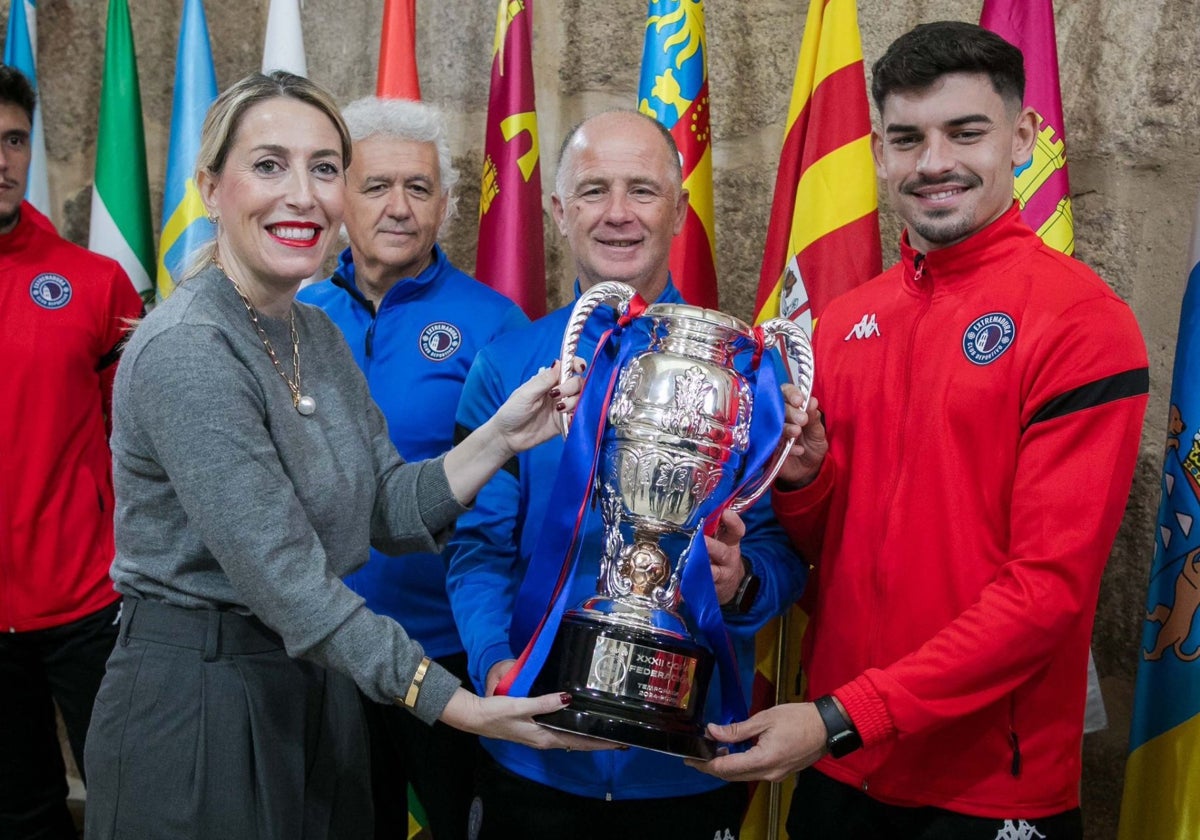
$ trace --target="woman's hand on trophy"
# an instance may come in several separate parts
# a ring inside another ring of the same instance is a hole
[[[527,450],[560,433],[560,415],[572,413],[576,408],[584,379],[580,376],[587,366],[583,359],[575,356],[572,360],[572,374],[561,382],[559,362],[555,360],[550,367],[542,369],[513,392],[497,411],[492,420],[503,444],[509,451],[509,456]]]
[[[806,409],[802,408],[803,399],[799,390],[791,384],[782,386],[785,403],[785,420],[782,434],[785,439],[795,439],[794,443],[777,476],[776,483],[782,490],[792,490],[807,485],[815,478],[828,450],[828,443],[817,399],[811,398]]]
[[[706,734],[722,743],[731,744],[754,740],[753,747],[743,752],[723,754],[707,762],[697,759],[685,759],[686,764],[705,773],[730,781],[746,781],[757,780],[780,781],[815,762],[826,753],[827,730],[818,711],[812,703],[789,703],[766,709],[744,721],[723,726],[710,723]]]
[[[722,513],[714,536],[705,536],[713,580],[719,604],[724,605],[732,601],[746,572],[740,549],[740,541],[744,537],[746,529],[740,516],[727,508]]]
[[[497,696],[481,698],[459,687],[443,711],[440,719],[455,728],[486,737],[504,739],[539,749],[557,749],[593,751],[620,748],[618,744],[547,728],[534,722],[534,716],[555,712],[569,705],[571,701],[570,694],[549,694],[531,698]]]

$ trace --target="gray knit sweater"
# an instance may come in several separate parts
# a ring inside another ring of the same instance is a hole
[[[112,443],[116,497],[116,556],[111,572],[118,591],[192,608],[222,608],[253,614],[281,634],[289,655],[309,659],[347,674],[373,699],[386,703],[406,694],[423,652],[397,623],[371,612],[340,578],[367,561],[369,543],[389,554],[440,551],[461,508],[449,489],[441,459],[405,464],[389,440],[385,423],[338,329],[319,309],[295,303],[303,392],[316,400],[316,413],[301,417],[230,281],[212,268],[182,285],[136,328],[124,353],[115,384]],[[425,678],[415,713],[428,723],[440,714],[459,682],[435,664]],[[292,373],[292,343],[287,320],[258,316],[286,372]]]

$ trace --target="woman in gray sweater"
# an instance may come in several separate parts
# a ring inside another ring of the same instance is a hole
[[[597,743],[538,727],[531,716],[561,708],[568,697],[479,699],[428,658],[398,623],[369,611],[340,578],[367,561],[369,544],[390,554],[441,549],[457,517],[493,473],[519,452],[555,434],[558,413],[575,407],[578,379],[560,387],[553,365],[520,388],[491,421],[441,458],[406,465],[388,439],[385,423],[339,331],[320,310],[293,302],[300,282],[317,272],[340,225],[350,140],[331,96],[304,78],[277,73],[247,77],[223,93],[206,116],[197,168],[198,191],[216,227],[216,243],[205,266],[138,325],[125,350],[115,386],[112,445],[117,503],[114,583],[125,596],[119,639],[98,697],[87,742],[87,838],[353,838],[370,836],[371,806],[363,723],[354,684],[376,701],[402,704],[422,720],[542,747],[597,748]]]

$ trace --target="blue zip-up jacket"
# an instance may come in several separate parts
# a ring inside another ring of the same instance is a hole
[[[510,647],[509,630],[516,594],[536,545],[552,494],[564,443],[558,437],[518,455],[514,465],[497,473],[479,493],[473,507],[460,518],[448,549],[450,562],[446,585],[467,652],[471,676],[482,694],[489,668],[520,653]],[[630,799],[664,798],[702,793],[723,785],[723,781],[686,767],[679,758],[644,750],[585,752],[542,751],[505,741],[481,739],[488,752],[508,771],[570,793],[595,798]],[[748,531],[741,548],[763,585],[749,614],[728,619],[748,703],[755,667],[755,632],[799,597],[808,571],[773,518],[768,494],[743,515]],[[464,388],[456,420],[464,432],[481,426],[516,387],[557,357],[572,307],[567,306],[500,338],[479,353]],[[568,603],[573,606],[595,592],[602,538],[598,521],[584,534],[580,565]],[[581,339],[578,355],[590,359],[600,334],[599,319],[591,318]],[[720,710],[718,680],[714,677],[705,708],[714,717]],[[657,302],[684,302],[674,286],[669,283]]]
[[[300,290],[298,299],[322,308],[342,331],[368,383],[371,394],[386,417],[390,438],[406,461],[432,458],[449,450],[453,444],[455,407],[476,352],[501,333],[530,323],[517,304],[454,267],[436,244],[431,265],[415,277],[400,280],[384,296],[377,309],[357,288],[351,250],[345,249],[331,278]],[[394,559],[372,549],[368,564],[346,578],[346,583],[363,597],[371,610],[395,618],[434,658],[462,652],[463,648],[445,592],[445,562],[441,555],[417,553]]]

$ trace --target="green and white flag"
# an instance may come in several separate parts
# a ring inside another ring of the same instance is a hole
[[[140,93],[132,31],[127,0],[110,0],[107,21],[104,74],[102,83],[94,186],[92,196],[89,249],[119,261],[145,301],[153,301],[154,292],[153,275],[155,260]]]

